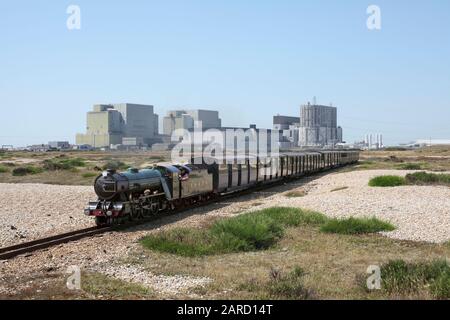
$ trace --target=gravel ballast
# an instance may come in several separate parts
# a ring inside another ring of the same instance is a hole
[[[67,186],[36,184],[0,184],[0,246],[2,247],[61,233],[75,230],[87,227],[94,226],[92,219],[83,215],[83,210],[88,201],[96,199],[96,197],[92,187],[80,186]]]

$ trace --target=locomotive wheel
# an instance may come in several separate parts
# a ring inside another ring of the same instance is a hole
[[[146,218],[152,217],[158,213],[160,208],[160,202],[158,201],[156,202],[150,201],[145,208],[144,210],[143,208],[143,217]]]
[[[147,218],[149,218],[151,215],[151,210],[147,209],[145,209],[142,211],[142,215],[144,219]]]
[[[130,220],[137,220],[141,218],[142,214],[141,215],[141,210],[139,208],[133,207],[132,207],[130,215]]]
[[[101,226],[103,226],[107,224],[107,218],[105,217],[95,217],[95,221],[96,225],[100,227]]]

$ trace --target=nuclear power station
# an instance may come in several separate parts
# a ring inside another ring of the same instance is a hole
[[[189,132],[201,125],[202,130],[215,129],[223,132],[228,129],[245,130],[251,128],[257,131],[265,130],[269,136],[276,137],[281,149],[299,148],[334,148],[338,144],[343,142],[343,135],[342,128],[337,124],[337,107],[316,104],[314,98],[314,103],[310,103],[300,106],[299,116],[289,116],[277,115],[273,117],[273,129],[256,129],[255,125],[245,128],[223,126],[218,111],[199,109],[177,109],[168,111],[162,122],[163,126],[161,135],[159,132],[158,115],[154,113],[154,107],[149,105],[125,103],[117,104],[98,104],[93,106],[93,110],[87,113],[86,122],[86,133],[76,134],[76,143],[79,147],[86,146],[94,148],[126,149],[133,148],[170,148],[173,143],[170,138],[177,129],[183,129]],[[376,144],[381,145],[381,137],[378,137]]]
[[[273,128],[277,130],[281,130],[283,138],[279,146],[283,148],[304,147],[333,147],[337,144],[343,142],[343,132],[341,127],[337,125],[337,108],[335,107],[308,103],[300,107],[300,117],[282,116],[278,115],[273,118]]]
[[[342,128],[337,126],[337,108],[332,106],[314,105],[309,103],[306,105],[302,105],[300,109],[299,145],[299,146],[316,147],[335,145],[342,142]]]

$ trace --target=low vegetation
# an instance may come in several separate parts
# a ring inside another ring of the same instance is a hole
[[[389,187],[402,186],[406,184],[406,182],[405,178],[398,176],[388,175],[384,175],[386,176],[380,176],[373,178],[369,181],[369,186],[374,187]]]
[[[427,291],[433,298],[440,299],[450,299],[450,266],[446,260],[435,260],[428,262],[409,263],[402,260],[394,260],[389,262],[381,267],[382,289],[389,294],[405,296],[418,294],[422,295]]]
[[[297,266],[290,272],[286,274],[277,269],[272,268],[269,273],[269,279],[263,282],[259,282],[255,280],[250,281],[240,286],[240,289],[246,291],[251,292],[256,298],[263,299],[272,299],[295,300],[305,300],[313,298],[313,292],[305,287],[303,278],[305,274],[304,270]]]
[[[417,172],[410,174],[406,175],[405,179],[408,184],[417,185],[450,185],[450,174],[439,174],[423,172]]]
[[[38,174],[43,172],[43,169],[39,167],[29,166],[25,166],[27,167],[18,167],[14,169],[13,168],[12,175],[15,176],[22,176]]]
[[[0,150],[0,159],[7,159],[11,158],[11,154],[10,153],[3,150]]]
[[[133,299],[138,297],[142,298],[144,297],[149,298],[153,298],[153,293],[151,290],[144,287],[140,285],[127,282],[111,277],[98,273],[87,273],[83,274],[82,289],[85,292],[97,296],[102,295],[100,296],[111,298],[116,298],[118,297],[128,299]]]
[[[52,159],[44,160],[43,163],[43,168],[48,171],[67,170],[71,170],[75,168],[81,167],[85,167],[86,164],[84,159],[78,158],[71,158],[67,159],[61,158],[63,159],[60,158],[56,159]]]
[[[245,214],[232,218],[219,220],[214,223],[207,229],[196,229],[180,228],[167,231],[145,237],[140,241],[144,246],[149,249],[185,256],[196,256],[261,250],[269,248],[276,244],[283,236],[286,227],[293,227],[301,225],[318,225],[322,224],[326,221],[326,217],[321,214],[293,208],[272,208]]]
[[[360,160],[358,164],[350,167],[342,168],[341,171],[345,172],[357,170],[425,170],[438,172],[441,171],[450,171],[450,158],[443,157],[443,158],[424,159],[419,157],[412,160],[419,162],[410,162],[413,161],[409,158],[395,157],[381,157],[379,158],[370,158],[367,160]]]
[[[3,161],[2,166],[9,168],[7,167],[11,168],[16,166],[16,164],[12,162],[4,162]]]
[[[330,233],[349,234],[373,233],[381,231],[390,231],[396,229],[392,225],[374,218],[368,219],[361,219],[353,218],[340,220],[327,218],[324,214],[293,208],[285,208],[275,207],[256,212],[244,214],[233,218],[218,220],[209,227],[205,229],[178,228],[145,237],[141,241],[144,247],[152,250],[185,256],[200,256],[238,252],[256,251],[271,248],[283,237],[286,228],[306,226],[320,227],[322,232]]]
[[[407,185],[445,185],[450,186],[450,174],[441,174],[422,172],[417,172],[408,174],[404,177],[387,175],[385,176],[379,176],[374,178],[369,181],[369,186],[376,187],[391,187]]]
[[[9,171],[7,167],[2,165],[0,165],[0,173],[5,173]]]
[[[322,226],[320,230],[325,233],[348,234],[346,235],[355,234],[360,234],[375,233],[383,231],[391,231],[395,230],[395,226],[387,222],[385,222],[375,218],[349,218],[347,219],[330,219]]]
[[[386,151],[391,151],[389,152],[396,151],[405,151],[409,150],[407,148],[399,147],[387,147],[383,150]]]
[[[82,177],[85,178],[91,178],[96,177],[100,174],[93,172],[86,172],[82,174]]]
[[[116,170],[124,170],[129,168],[129,165],[128,165],[121,161],[115,160],[110,160],[104,165],[103,165],[102,169],[105,170],[109,169]]]
[[[403,163],[398,165],[395,167],[399,170],[422,170],[425,168],[425,164],[421,163]]]

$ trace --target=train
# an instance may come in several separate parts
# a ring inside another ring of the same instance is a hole
[[[105,170],[95,179],[94,188],[98,200],[89,202],[84,212],[87,216],[95,217],[95,221],[98,226],[119,224],[131,221],[149,218],[163,211],[168,211],[187,207],[232,193],[251,189],[266,184],[270,184],[299,178],[303,176],[356,163],[359,161],[359,150],[321,150],[311,151],[280,153],[276,156],[270,157],[247,156],[242,158],[227,158],[220,160],[208,158],[193,158],[186,163],[160,163],[148,168],[142,169],[131,168],[123,172],[118,172],[112,169]]]

